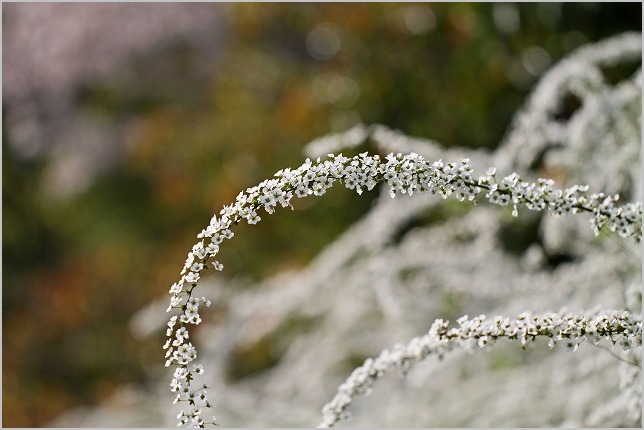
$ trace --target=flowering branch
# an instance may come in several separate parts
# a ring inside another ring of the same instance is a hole
[[[399,369],[404,375],[415,362],[423,360],[430,355],[435,355],[441,360],[446,352],[457,348],[472,349],[477,348],[489,348],[499,339],[518,340],[524,349],[528,342],[534,341],[538,338],[549,338],[548,346],[553,349],[559,341],[570,350],[575,351],[579,344],[587,340],[596,346],[601,339],[609,339],[614,345],[618,340],[624,350],[629,350],[634,344],[640,348],[642,343],[642,323],[627,312],[608,311],[589,318],[574,314],[561,315],[554,313],[533,316],[528,313],[521,314],[514,320],[497,315],[490,321],[483,315],[470,319],[466,315],[457,320],[458,327],[448,329],[449,322],[439,319],[434,322],[426,335],[413,338],[407,345],[397,344],[390,350],[384,349],[377,358],[368,358],[363,365],[355,369],[346,381],[339,386],[336,396],[322,408],[323,420],[318,427],[327,428],[348,417],[346,410],[356,395],[369,394],[375,382],[390,369]]]
[[[614,205],[619,196],[609,196],[602,193],[587,194],[588,186],[576,186],[563,190],[553,188],[554,181],[541,179],[536,183],[525,182],[515,173],[497,182],[493,168],[477,179],[473,177],[469,159],[463,159],[459,164],[437,161],[431,164],[418,154],[388,154],[383,162],[379,156],[363,153],[350,158],[330,154],[327,160],[313,162],[309,159],[296,170],[286,169],[278,171],[273,179],[268,179],[238,195],[234,204],[225,207],[211,219],[210,225],[198,235],[199,241],[188,255],[178,283],[173,284],[170,290],[171,298],[168,311],[179,309],[181,314],[172,316],[168,324],[166,348],[166,366],[178,365],[171,384],[173,391],[178,392],[175,402],[187,401],[191,408],[178,414],[179,424],[202,427],[205,423],[201,417],[201,408],[210,406],[203,389],[194,390],[190,384],[204,368],[194,365],[191,371],[188,366],[196,357],[196,349],[188,340],[187,324],[200,324],[199,305],[210,306],[210,301],[192,296],[200,277],[200,272],[207,267],[208,260],[216,255],[223,240],[233,238],[231,228],[242,220],[254,225],[261,220],[257,212],[261,208],[271,215],[278,205],[292,208],[291,198],[312,195],[321,196],[337,181],[360,194],[365,190],[372,190],[378,183],[387,183],[392,197],[401,194],[411,195],[415,192],[430,192],[445,198],[451,194],[461,201],[468,200],[476,204],[482,197],[499,206],[513,205],[512,216],[518,216],[518,207],[525,207],[532,210],[547,210],[554,214],[574,214],[584,212],[591,214],[590,223],[596,235],[604,226],[624,237],[632,237],[638,244],[641,239],[642,202],[628,203],[620,207]],[[223,265],[216,260],[211,263],[216,270],[223,270]],[[206,238],[210,238],[210,243],[206,244]]]

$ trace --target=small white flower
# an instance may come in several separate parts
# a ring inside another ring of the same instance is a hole
[[[209,255],[215,255],[219,250],[219,246],[213,243],[211,243],[203,250]]]
[[[175,315],[176,316],[172,316],[167,324],[167,325],[169,328],[173,328],[177,321],[177,316]]]
[[[200,275],[197,273],[193,272],[189,272],[188,274],[184,276],[185,283],[186,282],[190,284],[196,284],[200,278]]]
[[[179,368],[175,369],[174,376],[174,378],[181,379],[185,379],[188,374],[188,369],[185,367],[177,367]]]
[[[180,320],[181,322],[186,323],[198,324],[201,320],[199,315],[198,313],[198,309],[194,307],[187,307],[185,310],[183,315],[181,315]]]
[[[205,257],[206,253],[204,246],[202,241],[199,242],[193,246],[192,251],[192,252],[197,258],[201,260]]]
[[[220,213],[221,217],[213,216],[209,226],[199,234],[199,241],[189,254],[182,272],[183,278],[169,290],[172,295],[169,310],[179,306],[186,294],[179,298],[185,282],[196,286],[207,257],[217,255],[221,241],[233,238],[232,226],[244,218],[251,225],[260,221],[257,211],[261,205],[270,215],[278,205],[288,207],[293,196],[323,195],[337,180],[360,194],[366,189],[370,190],[383,181],[388,185],[391,196],[427,191],[445,198],[453,194],[458,200],[480,201],[482,193],[491,203],[503,206],[512,204],[512,216],[518,216],[519,206],[534,210],[547,210],[554,214],[589,213],[592,229],[597,233],[604,226],[624,237],[633,236],[637,242],[641,239],[641,203],[626,204],[620,207],[615,206],[618,197],[601,194],[587,195],[588,186],[574,186],[566,190],[553,189],[554,181],[541,179],[535,183],[525,182],[515,173],[496,182],[496,168],[490,168],[476,182],[468,158],[458,163],[428,162],[416,153],[386,155],[385,160],[363,153],[350,159],[339,154],[323,162],[308,160],[296,170],[284,169],[275,176],[239,194],[234,204],[224,207]],[[489,347],[501,337],[519,340],[523,346],[548,332],[548,345],[553,348],[559,340],[574,350],[585,338],[594,343],[617,333],[624,349],[641,344],[641,329],[632,328],[629,316],[625,317],[623,330],[615,327],[620,316],[615,314],[587,322],[582,316],[565,315],[535,316],[524,314],[513,320],[499,317],[487,322],[484,316],[458,319],[459,327],[449,328],[446,321],[436,320],[427,335],[415,339],[407,345],[399,345],[381,354],[374,360],[367,360],[339,390],[338,396],[324,408],[325,417],[340,418],[355,393],[368,393],[374,381],[392,367],[405,372],[412,362],[431,354],[441,357],[455,347]],[[175,338],[166,342],[166,367],[175,362],[183,367],[196,358],[196,350],[187,340],[189,335],[185,326],[173,331],[178,316],[174,316],[168,324],[167,336]],[[201,320],[198,311],[199,304],[211,305],[207,298],[190,298],[179,321],[197,325]],[[198,416],[202,411],[195,407],[178,416],[182,424],[203,425]],[[205,399],[205,393],[181,392],[181,400]],[[183,390],[178,384],[187,370],[175,374],[172,387]],[[224,269],[222,264],[214,260],[213,265],[218,272]],[[205,248],[203,243],[203,237],[212,237],[212,242]],[[204,373],[200,365],[192,367],[195,374]],[[584,336],[580,335],[582,324],[588,324]]]
[[[171,385],[171,392],[176,392],[180,390],[181,388],[181,383],[175,378],[173,378],[170,385]]]
[[[190,298],[186,304],[186,308],[191,310],[192,311],[197,311],[201,302],[201,299],[200,299],[193,297],[191,298]]]
[[[169,307],[172,308],[177,307],[182,302],[183,298],[182,296],[172,296],[171,299]]]
[[[175,333],[176,338],[181,341],[182,341],[185,339],[189,338],[189,333],[186,327],[180,327]]]

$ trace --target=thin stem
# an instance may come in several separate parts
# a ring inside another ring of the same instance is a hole
[[[620,356],[615,353],[610,349],[607,347],[603,345],[591,343],[591,344],[600,349],[605,351],[617,359],[623,362],[641,369],[641,364],[624,358]]]

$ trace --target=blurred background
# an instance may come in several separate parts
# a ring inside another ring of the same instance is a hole
[[[233,201],[238,192],[272,175],[277,169],[302,164],[302,149],[311,139],[361,123],[381,123],[414,136],[432,138],[446,145],[494,149],[537,77],[567,53],[582,44],[627,30],[642,30],[642,7],[638,3],[500,4],[439,3],[320,4],[73,4],[3,3],[2,205],[3,426],[40,427],[71,407],[99,403],[123,383],[146,384],[146,368],[163,365],[162,337],[143,341],[132,336],[128,324],[131,316],[148,302],[166,296],[199,232],[222,206]],[[335,188],[323,199],[301,200],[295,208],[305,214],[297,217],[264,217],[249,241],[237,236],[220,256],[226,277],[258,279],[285,269],[302,267],[326,244],[369,209],[373,195],[355,199],[353,193]]]

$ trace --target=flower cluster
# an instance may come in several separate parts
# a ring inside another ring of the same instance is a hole
[[[181,306],[183,312],[180,316],[174,315],[170,319],[166,333],[168,338],[163,347],[166,351],[166,368],[174,363],[179,366],[175,370],[170,386],[172,392],[178,392],[173,403],[188,402],[189,408],[180,412],[177,416],[179,426],[184,425],[191,427],[203,427],[206,423],[201,416],[203,408],[212,408],[206,396],[206,385],[194,390],[191,383],[197,375],[201,375],[204,371],[202,365],[193,365],[191,371],[187,366],[197,358],[196,347],[188,340],[190,336],[186,324],[199,324],[201,320],[198,310],[200,303],[210,307],[211,302],[205,298],[194,298],[187,294],[188,298],[185,304],[180,304],[186,296],[181,294],[183,285],[174,284],[170,290],[173,295],[168,310]],[[191,282],[188,292],[195,286],[199,276],[195,271],[191,271],[183,278],[185,282]],[[194,263],[189,267],[201,270],[200,263]],[[215,417],[213,417],[212,424],[216,423]],[[179,327],[174,329],[178,322]]]
[[[339,421],[348,418],[346,410],[356,395],[369,394],[376,380],[381,377],[390,369],[397,369],[404,374],[414,362],[420,361],[433,354],[441,359],[445,353],[457,348],[489,348],[499,339],[518,340],[524,349],[526,344],[540,338],[548,338],[548,344],[552,349],[558,344],[562,344],[571,351],[575,351],[581,342],[588,341],[596,345],[601,339],[609,339],[613,344],[619,343],[625,351],[642,345],[642,323],[626,311],[607,311],[589,318],[582,315],[549,313],[542,315],[521,314],[515,319],[497,316],[488,321],[484,315],[469,319],[467,315],[457,320],[458,327],[449,328],[449,322],[439,319],[435,321],[426,335],[414,338],[406,345],[398,344],[390,350],[383,350],[378,357],[367,359],[362,366],[356,368],[347,380],[341,384],[335,397],[322,408],[323,419],[319,427],[331,427]]]
[[[495,168],[489,169],[484,176],[475,179],[468,158],[458,163],[429,162],[416,153],[387,155],[384,162],[379,156],[362,153],[351,158],[330,154],[327,160],[313,162],[309,159],[297,169],[284,169],[277,172],[274,178],[266,180],[238,195],[234,204],[225,207],[211,219],[210,225],[198,235],[199,241],[188,255],[178,283],[173,284],[170,290],[171,298],[168,310],[180,309],[180,316],[174,315],[168,324],[166,348],[166,367],[174,364],[180,366],[181,374],[186,373],[186,378],[178,378],[180,395],[183,389],[190,391],[193,372],[187,370],[187,365],[196,358],[196,350],[190,342],[185,342],[188,337],[186,324],[199,324],[201,320],[198,310],[201,304],[209,306],[210,302],[204,298],[198,299],[191,296],[200,278],[200,272],[208,267],[208,260],[217,255],[222,241],[234,237],[231,227],[243,220],[255,225],[261,219],[257,212],[261,208],[271,215],[278,205],[283,207],[291,206],[292,197],[321,196],[337,181],[360,194],[365,190],[372,190],[378,183],[386,183],[392,197],[401,194],[411,195],[416,192],[430,192],[445,198],[453,194],[460,201],[468,200],[477,203],[483,196],[491,203],[502,206],[513,204],[513,216],[517,215],[520,205],[532,210],[547,210],[555,214],[564,214],[586,212],[591,214],[591,222],[596,234],[605,225],[623,237],[633,237],[638,243],[641,239],[642,203],[630,203],[617,208],[614,203],[619,197],[606,196],[602,193],[587,195],[588,187],[576,186],[563,190],[553,188],[554,181],[540,179],[537,184],[524,181],[515,173],[497,182]],[[191,423],[197,425],[201,422],[199,405],[208,405],[206,398],[198,402],[194,397],[178,397],[178,401],[187,400],[193,408],[182,412],[179,424]],[[223,265],[215,260],[210,264],[217,270],[223,270]]]

